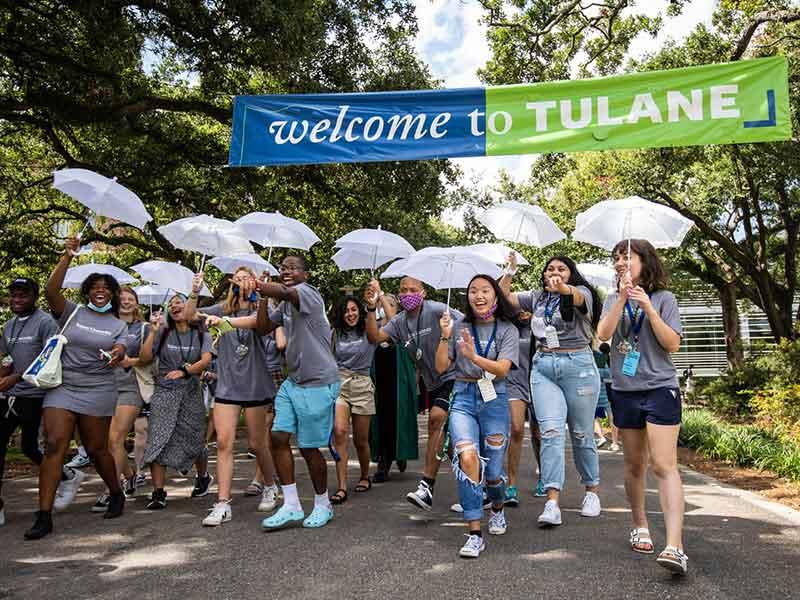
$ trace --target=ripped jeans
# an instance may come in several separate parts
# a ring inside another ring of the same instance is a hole
[[[497,398],[488,402],[483,401],[476,383],[461,381],[455,381],[449,416],[450,436],[454,450],[453,469],[457,479],[460,502],[463,508],[464,521],[479,521],[483,515],[483,494],[485,486],[489,499],[496,505],[503,504],[505,497],[506,479],[504,465],[510,427],[510,412],[505,380],[495,383]],[[473,450],[479,466],[479,480],[474,482],[460,467],[461,455]]]
[[[594,418],[600,387],[600,379],[592,351],[588,348],[583,351],[536,353],[533,358],[531,368],[531,386],[535,412],[541,434],[541,479],[545,488],[562,490],[565,478],[565,424],[569,425],[574,461],[584,486],[599,486],[599,459],[593,432]]]

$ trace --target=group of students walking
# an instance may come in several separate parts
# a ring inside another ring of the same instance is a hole
[[[645,240],[622,241],[612,252],[619,284],[603,301],[568,256],[554,256],[545,264],[536,290],[512,292],[516,264],[512,256],[501,280],[478,274],[469,283],[462,312],[428,299],[422,281],[403,276],[397,296],[384,293],[376,279],[367,284],[363,298],[345,297],[328,318],[322,294],[309,283],[305,260],[291,255],[281,262],[279,281],[265,281],[244,266],[231,275],[222,303],[198,307],[203,274],[195,276],[192,295],[175,295],[145,323],[133,289],[123,288],[109,275],[93,274],[82,284],[80,305],[65,299],[60,288],[78,242],[71,239],[44,290],[50,314],[37,308],[38,284],[28,279],[13,280],[9,287],[12,318],[5,324],[0,345],[0,470],[11,434],[20,426],[23,451],[39,466],[39,509],[26,539],[39,539],[52,531],[54,502],[70,503],[83,475],[62,465],[75,429],[107,490],[94,507],[108,518],[119,517],[140,476],[129,464],[124,441],[145,406],[149,415],[143,463],[149,465],[153,490],[146,508],[156,510],[167,508],[166,469],[197,470],[192,497],[209,492],[206,407],[203,400],[203,381],[214,387],[212,419],[216,437],[217,498],[202,525],[218,526],[232,518],[233,451],[239,419],[244,412],[249,449],[257,461],[257,477],[247,491],[261,495],[258,511],[273,512],[262,521],[263,529],[278,530],[298,522],[308,529],[325,526],[334,516],[333,505],[348,502],[347,464],[350,428],[361,473],[352,491],[368,493],[374,481],[385,481],[394,462],[402,472],[416,453],[416,404],[420,387],[428,403],[428,433],[422,478],[406,500],[424,510],[431,510],[440,460],[449,454],[458,487],[459,505],[469,531],[459,555],[476,559],[487,548],[481,525],[486,512],[488,535],[507,532],[505,507],[519,504],[518,473],[525,420],[529,417],[539,473],[538,494],[547,498],[537,523],[543,528],[562,525],[561,494],[565,484],[565,444],[568,431],[575,464],[585,491],[579,514],[591,518],[601,515],[601,481],[594,421],[602,384],[592,349],[599,339],[610,344],[611,404],[624,449],[626,493],[632,509],[631,550],[654,554],[645,508],[645,475],[649,464],[657,480],[666,527],[666,546],[656,561],[673,572],[685,574],[688,560],[682,546],[683,493],[675,456],[682,409],[677,374],[669,355],[680,347],[681,329],[676,299],[667,288],[667,274],[653,246]],[[22,381],[21,374],[51,336],[60,331],[68,340],[62,355],[63,384],[46,392]],[[291,443],[292,436],[307,466],[314,489],[314,505],[308,516],[298,497]],[[337,488],[330,495],[323,447],[336,458]],[[377,459],[378,471],[370,477],[370,459]]]

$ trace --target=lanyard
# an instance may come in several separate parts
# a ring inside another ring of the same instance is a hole
[[[22,321],[22,325],[18,334],[17,334],[16,330],[17,326],[20,322],[20,317],[15,317],[10,336],[8,343],[8,353],[10,356],[19,339],[24,331],[27,324],[31,319],[33,315],[31,314],[26,318]]]
[[[555,295],[554,300],[551,306],[551,299],[554,297],[548,291],[547,296],[545,303],[544,312],[544,321],[546,325],[552,325],[553,321],[553,317],[555,312],[560,306],[560,295]]]
[[[420,307],[419,313],[417,317],[416,334],[416,338],[412,333],[411,329],[408,324],[408,315],[406,315],[406,321],[405,323],[408,334],[408,339],[404,347],[408,347],[412,340],[414,341],[415,347],[418,351],[420,348],[420,344],[421,336],[420,332],[422,316],[424,307],[424,300],[423,303]]]
[[[634,342],[638,343],[639,335],[645,319],[645,315],[644,311],[641,311],[641,307],[637,304],[636,309],[632,310],[630,303],[626,299],[625,308],[631,323],[630,329],[622,337],[630,339],[631,333],[633,336]]]
[[[480,341],[476,328],[474,324],[471,325],[472,332],[476,350],[483,358],[487,358],[492,345],[495,341],[496,334],[497,330],[497,320],[495,320],[492,332],[487,344],[485,351],[481,348]]]
[[[179,333],[176,328],[175,335],[179,346],[180,356],[183,364],[187,364],[189,361],[193,347],[193,337],[194,330],[190,328],[189,343],[188,350],[184,356],[184,349],[182,341]]]

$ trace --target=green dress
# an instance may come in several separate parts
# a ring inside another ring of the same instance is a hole
[[[406,352],[397,346],[393,345],[388,348],[377,348],[372,373],[376,389],[376,414],[372,419],[370,431],[370,444],[372,460],[390,465],[392,461],[413,460],[418,459],[417,398],[416,369]]]

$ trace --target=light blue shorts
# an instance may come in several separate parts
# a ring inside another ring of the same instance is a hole
[[[340,382],[318,387],[301,387],[287,378],[281,385],[275,399],[275,415],[272,431],[296,434],[298,448],[316,448],[327,447],[333,426],[334,412],[334,404],[339,392]]]

